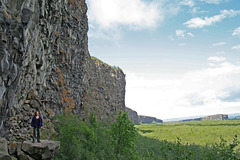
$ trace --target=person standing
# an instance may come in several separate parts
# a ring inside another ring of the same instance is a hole
[[[38,110],[37,112],[36,110],[35,115],[32,119],[31,125],[33,128],[33,143],[35,143],[35,139],[37,139],[38,142],[41,143],[40,138],[40,128],[42,127],[43,123],[42,117],[40,116]]]

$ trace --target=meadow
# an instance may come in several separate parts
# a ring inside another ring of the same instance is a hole
[[[156,124],[147,124],[135,125],[140,136],[138,138],[137,143],[137,147],[138,153],[142,154],[142,157],[148,157],[144,159],[183,159],[181,160],[189,159],[194,160],[192,159],[219,160],[226,160],[224,159],[239,160],[240,158],[240,149],[239,145],[240,127],[240,120],[228,120],[224,121],[203,121],[181,122],[168,123]]]
[[[137,130],[140,135],[145,136],[149,138],[153,138],[159,140],[166,140],[171,142],[175,142],[177,138],[181,138],[182,145],[183,144],[192,144],[204,146],[207,144],[212,144],[219,143],[220,141],[220,137],[221,137],[228,142],[226,143],[231,143],[235,135],[240,136],[240,120],[227,120],[223,121],[201,121],[181,122],[177,122],[157,124],[146,124],[136,125]]]
[[[74,159],[85,160],[105,160],[109,159],[114,160],[240,160],[240,155],[239,142],[238,138],[240,134],[240,120],[228,121],[210,121],[188,122],[174,123],[152,124],[143,124],[134,126],[128,118],[127,113],[122,113],[120,112],[115,122],[109,123],[102,122],[97,120],[93,113],[90,115],[87,121],[82,121],[77,115],[69,114],[57,115],[54,122],[48,122],[55,127],[56,133],[42,132],[42,138],[56,140],[60,141],[61,145],[60,152],[56,160]]]

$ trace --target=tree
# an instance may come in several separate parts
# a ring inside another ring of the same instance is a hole
[[[111,131],[112,136],[113,140],[112,141],[114,152],[115,157],[117,160],[122,159],[136,159],[136,153],[135,144],[137,133],[137,132],[134,126],[128,118],[128,114],[125,112],[120,112],[118,116],[117,117],[116,122],[112,124]]]
[[[93,160],[97,159],[96,158],[94,154],[91,154],[95,152],[96,137],[94,131],[90,128],[89,128],[87,124],[81,121],[77,116],[78,115],[68,114],[68,116],[60,115],[56,117],[58,121],[56,124],[57,129],[59,133],[59,135],[58,139],[61,143],[60,152],[57,159],[62,160],[69,159],[80,160],[84,159]]]

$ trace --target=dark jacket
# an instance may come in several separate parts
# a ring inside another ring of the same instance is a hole
[[[35,128],[39,127],[37,125],[37,120],[35,115],[32,119],[31,126]],[[39,128],[41,128],[43,124],[43,121],[40,115],[39,114],[40,124]]]

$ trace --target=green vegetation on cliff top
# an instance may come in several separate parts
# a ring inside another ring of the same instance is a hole
[[[107,66],[108,66],[113,69],[116,70],[121,70],[121,68],[117,66],[112,66],[108,64],[93,56],[90,57],[92,58],[90,59],[95,60],[101,63],[106,65]]]

